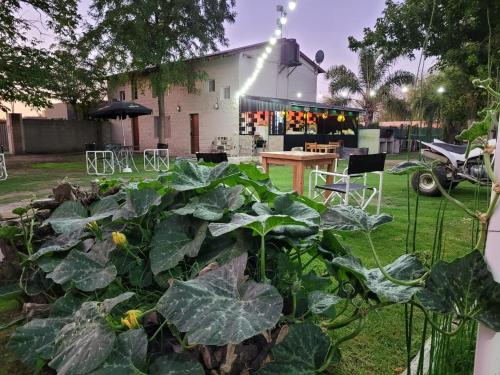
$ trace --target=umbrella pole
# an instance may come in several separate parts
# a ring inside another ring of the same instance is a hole
[[[122,132],[123,142],[123,146],[126,146],[125,134],[124,129],[123,119],[121,116],[121,124]]]
[[[123,117],[121,117],[121,123],[123,140],[123,144],[124,148],[123,147],[123,152],[125,156],[125,166],[122,171],[126,173],[131,173],[132,171],[130,167],[129,166],[129,157],[128,150],[125,149],[126,144],[124,128],[123,119]]]

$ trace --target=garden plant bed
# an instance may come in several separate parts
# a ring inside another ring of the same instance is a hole
[[[344,343],[342,347],[343,361],[335,366],[335,373],[346,374],[364,374],[395,373],[404,367],[405,361],[403,307],[396,305],[369,315],[369,323],[356,339]],[[383,226],[373,233],[374,241],[377,247],[383,250],[380,255],[384,262],[388,263],[398,257],[404,250],[405,246],[406,214],[406,206],[407,196],[404,190],[406,186],[405,178],[387,175],[384,195],[385,211],[395,216],[395,221],[387,226]],[[417,251],[426,252],[432,245],[432,238],[428,234],[431,228],[435,225],[436,199],[421,198]],[[362,237],[354,234],[344,233],[344,238],[354,252],[358,256],[371,267],[375,265]],[[450,205],[447,209],[445,231],[451,233],[455,232],[458,225],[462,228],[471,226],[472,220],[463,219],[459,211]],[[452,236],[450,240],[446,252],[448,258],[453,258],[466,252],[470,245],[468,240],[464,237]],[[285,168],[271,168],[271,179],[284,191],[289,190],[289,171]],[[464,202],[473,201],[474,191],[473,185],[464,185],[455,192]],[[314,262],[307,268],[322,272],[323,267],[320,263]],[[418,351],[419,340],[415,339],[413,347],[414,354]],[[349,329],[343,329],[336,332],[340,335]],[[484,197],[486,202],[487,189],[483,190]],[[421,314],[417,313],[417,320],[421,319]],[[304,259],[308,259],[306,254]]]

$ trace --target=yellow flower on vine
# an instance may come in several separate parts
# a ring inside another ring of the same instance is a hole
[[[140,324],[138,320],[142,316],[142,312],[139,310],[130,310],[128,311],[127,311],[124,318],[121,318],[121,321],[122,325],[128,327],[128,329],[136,329],[140,327]]]
[[[86,227],[87,227],[87,229],[91,231],[95,231],[99,230],[99,226],[97,222],[95,221],[91,221],[93,222],[89,222]]]
[[[127,239],[125,235],[123,233],[119,232],[112,232],[112,239],[115,244],[119,246],[123,246],[123,245],[127,244]]]

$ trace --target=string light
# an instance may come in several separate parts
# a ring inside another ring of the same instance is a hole
[[[251,76],[247,79],[243,85],[237,93],[235,97],[238,101],[241,96],[244,96],[255,82],[264,66],[265,61],[273,51],[273,47],[277,45],[278,38],[281,38],[283,33],[282,28],[283,25],[287,24],[288,20],[286,11],[285,11],[283,6],[278,6],[278,11],[281,12],[281,16],[278,20],[278,28],[274,32],[274,36],[270,37],[268,45],[265,47],[264,51],[257,59],[254,70]],[[295,10],[297,6],[297,0],[290,0],[288,3],[288,7],[290,11]],[[297,93],[297,97],[302,97],[302,93]]]

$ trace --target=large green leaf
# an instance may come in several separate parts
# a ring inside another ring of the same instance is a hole
[[[211,263],[224,264],[246,252],[251,252],[256,248],[255,243],[255,238],[247,231],[242,229],[219,237],[210,237],[205,241],[201,250],[196,259],[196,261],[200,267],[204,267]]]
[[[379,226],[392,221],[394,219],[389,215],[385,214],[375,215],[369,215],[362,209],[356,207],[339,205],[340,206],[335,206],[328,209],[321,215],[321,225],[322,229],[331,229],[347,231],[357,231],[370,232]]]
[[[86,374],[95,370],[104,362],[113,351],[116,339],[116,335],[105,318],[116,305],[132,297],[133,293],[128,292],[111,299],[105,300],[101,303],[92,301],[83,303],[81,307],[73,314],[71,321],[60,330],[55,340],[55,352],[49,366],[57,370],[58,375],[77,375]]]
[[[270,204],[262,203],[255,203],[252,208],[259,215],[284,215],[289,216],[295,220],[305,223],[308,226],[300,225],[288,225],[275,228],[273,232],[282,233],[286,233],[292,235],[304,236],[314,234],[318,230],[320,219],[320,214],[315,210],[303,203],[291,199],[290,195],[285,195],[275,198],[271,208]]]
[[[100,201],[96,202],[90,209],[91,216],[89,216],[89,211],[80,202],[74,201],[68,201],[61,204],[54,212],[50,218],[45,221],[45,223],[49,223],[56,233],[69,233],[84,228],[89,222],[102,220],[109,217],[112,217],[118,208],[118,205],[114,199],[106,199],[104,202]]]
[[[306,220],[302,221],[297,220],[285,215],[267,215],[253,216],[242,213],[236,213],[232,218],[232,220],[228,223],[210,223],[209,227],[211,234],[215,237],[228,233],[243,227],[250,228],[260,235],[265,235],[274,229],[287,225],[296,225],[307,226],[308,224]]]
[[[145,375],[145,371],[147,367],[146,360],[148,344],[148,339],[146,333],[143,329],[137,329],[124,332],[119,335],[112,352],[98,369],[92,372],[91,375]]]
[[[157,358],[150,368],[150,375],[204,375],[205,372],[201,364],[186,353],[170,353],[170,354]]]
[[[16,329],[15,333],[11,337],[7,345],[7,349],[16,354],[22,361],[25,365],[31,368],[35,368],[38,359],[50,360],[54,353],[54,342],[58,332],[62,329],[66,322],[65,320],[58,318],[49,318],[45,319],[34,319],[23,326]]]
[[[259,284],[251,280],[247,281],[244,273],[247,261],[246,253],[221,267],[187,282],[175,280],[173,284],[159,301],[157,307],[158,311],[168,320],[174,323],[181,332],[187,332],[189,343],[194,344],[216,345],[220,346],[231,343],[236,344],[276,325],[279,319],[283,305],[283,299],[273,285]]]
[[[59,284],[65,284],[72,281],[78,289],[88,292],[103,288],[107,286],[116,278],[117,272],[116,267],[111,263],[103,263],[94,253],[84,253],[77,250],[72,250],[64,260],[56,266],[54,270],[46,276],[52,279]]]
[[[328,293],[321,291],[314,291],[308,294],[308,303],[310,311],[314,314],[319,315],[326,316],[334,320],[336,314],[336,310],[335,306],[343,299],[341,297]]]
[[[156,275],[161,272],[174,268],[185,256],[194,257],[197,255],[206,236],[207,224],[203,222],[193,222],[187,217],[176,215],[171,215],[156,226],[151,244],[150,258],[152,271]]]
[[[128,195],[125,204],[121,210],[115,215],[115,218],[123,218],[127,219],[139,217],[144,215],[149,212],[152,207],[160,205],[161,201],[161,197],[154,189],[147,187],[140,189],[132,189],[128,191]]]
[[[50,313],[50,317],[67,317],[72,315],[78,310],[82,303],[82,301],[69,292],[67,294],[59,298],[52,304]]]
[[[482,255],[479,251],[474,251],[449,263],[442,261],[438,262],[432,269],[424,289],[418,293],[417,297],[425,308],[441,313],[452,313],[462,318],[472,318],[481,322],[496,332],[500,332],[500,284],[494,280]]]
[[[473,122],[470,128],[463,130],[456,138],[457,140],[462,141],[467,141],[470,143],[474,142],[478,138],[488,135],[493,126],[497,121],[498,119],[496,111],[487,110],[484,115],[483,119],[480,121]]]
[[[386,172],[396,175],[400,175],[411,174],[418,171],[426,170],[430,170],[431,166],[424,162],[416,160],[412,160],[408,161],[405,161],[398,164],[393,167]]]
[[[245,198],[242,192],[244,187],[240,186],[229,188],[219,186],[217,188],[199,196],[193,197],[187,205],[174,211],[176,213],[180,215],[188,215],[190,214],[200,219],[208,221],[213,221],[220,220],[226,212],[232,212],[238,210],[245,203]]]
[[[257,371],[255,375],[316,375],[318,370],[323,364],[330,346],[330,340],[322,331],[319,327],[311,323],[307,322],[290,326],[289,331],[283,341],[272,349],[272,361],[263,368]]]
[[[39,250],[30,257],[30,261],[35,261],[44,255],[53,253],[69,251],[72,248],[79,244],[81,241],[80,239],[83,233],[82,229],[70,232],[61,234],[55,238],[49,240],[45,242]]]
[[[230,177],[240,173],[238,168],[236,165],[224,163],[219,164],[213,167],[200,164],[186,160],[182,160],[175,163],[171,176],[171,187],[178,191],[187,191],[216,185]]]
[[[405,303],[409,301],[415,293],[422,289],[419,287],[397,285],[386,279],[379,268],[371,269],[366,269],[356,257],[349,256],[335,258],[331,263],[354,274],[364,281],[369,289],[380,297],[396,303]],[[399,280],[410,281],[420,277],[425,273],[425,269],[419,259],[413,255],[403,255],[387,266],[383,268],[389,275]]]

